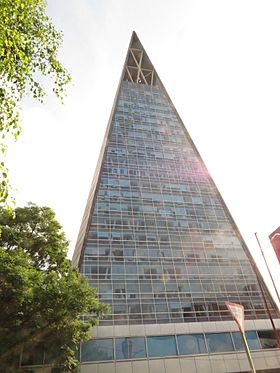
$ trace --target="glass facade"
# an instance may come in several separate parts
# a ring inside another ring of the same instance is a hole
[[[245,334],[248,345],[250,350],[255,350],[260,349],[262,348],[256,331],[246,331]],[[234,343],[236,350],[245,350],[245,349],[240,332],[232,332]],[[270,331],[268,331],[272,336],[272,338],[275,344],[275,338],[274,334]],[[262,333],[260,330],[259,334],[261,335]]]
[[[274,335],[272,331],[261,331],[257,334],[259,334],[259,338],[261,343],[262,348],[266,349],[269,348],[275,348],[277,347],[277,343],[275,339]]]
[[[139,337],[111,338],[97,338],[82,343],[80,350],[77,354],[78,359],[83,363],[92,362],[114,361],[150,359],[171,356],[203,355],[214,354],[222,352],[244,351],[244,346],[239,332],[207,333],[185,334],[166,335]],[[250,350],[255,351],[260,350],[273,349],[277,348],[275,336],[271,330],[262,330],[258,331],[246,331],[246,337]],[[28,345],[26,349],[24,347],[20,361],[22,366],[39,365],[52,363],[52,359],[44,353],[44,347],[42,344],[32,348]]]
[[[175,336],[169,335],[163,335],[159,336],[148,336],[147,339],[148,353],[149,357],[159,357],[172,356],[177,355],[177,351],[175,339]]]
[[[208,347],[210,352],[223,352],[232,351],[235,349],[234,348],[231,337],[229,332],[225,332],[227,333],[210,333],[206,334],[206,339]]]
[[[232,319],[224,303],[225,299],[244,305],[246,319],[266,318],[266,311],[256,277],[246,253],[247,249],[213,181],[159,79],[152,85],[126,80],[121,82],[111,121],[89,218],[81,252],[80,270],[97,289],[101,300],[110,304],[112,312],[100,321],[100,325],[175,323]]]
[[[86,361],[96,361],[111,360],[114,358],[113,353],[113,343],[112,339],[101,339],[97,340],[90,340],[83,343],[83,347],[81,355],[81,360],[85,362]]]
[[[205,342],[204,334],[200,333],[201,334],[180,335],[177,336],[179,353],[182,355],[205,353],[207,352]]]
[[[128,359],[145,358],[146,356],[146,348],[145,339],[142,337],[128,337],[124,338],[116,338],[115,341],[116,360]]]

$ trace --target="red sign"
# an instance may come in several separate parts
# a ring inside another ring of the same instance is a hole
[[[227,301],[225,301],[225,303],[231,314],[233,318],[236,322],[241,332],[244,333],[244,309],[243,305],[238,304]]]
[[[269,235],[269,238],[274,249],[280,264],[280,227],[274,231],[274,232]]]

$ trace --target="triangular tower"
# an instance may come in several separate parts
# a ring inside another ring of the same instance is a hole
[[[131,325],[151,324],[145,330],[146,345],[149,350],[149,332],[166,336],[162,325],[171,325],[165,330],[174,331],[181,325],[182,332],[186,331],[185,325],[199,325],[200,331],[212,321],[232,320],[224,301],[230,301],[244,305],[246,319],[267,319],[267,310],[260,287],[262,280],[258,280],[249,251],[221,196],[157,74],[137,35],[133,32],[121,78],[92,185],[72,262],[88,277],[90,283],[97,288],[101,300],[111,305],[111,314],[100,321],[99,336],[103,335],[102,326],[114,326],[114,334],[119,325],[123,337],[131,338]],[[273,317],[277,314],[275,305],[265,289],[268,307]],[[112,358],[117,360],[118,352],[115,344],[115,354]],[[130,347],[126,345],[128,357]],[[86,352],[82,360],[87,361]],[[124,351],[122,357],[126,359]]]

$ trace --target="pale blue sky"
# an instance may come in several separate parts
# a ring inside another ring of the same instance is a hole
[[[267,240],[267,235],[280,225],[279,125],[280,121],[280,51],[279,46],[280,24],[280,2],[276,0],[219,0],[172,0],[140,0],[50,0],[48,11],[58,28],[64,31],[64,45],[60,52],[61,59],[74,77],[63,107],[52,96],[42,105],[26,100],[23,112],[23,125],[24,133],[19,141],[9,149],[9,161],[12,182],[18,189],[17,200],[20,205],[29,200],[52,207],[56,212],[71,242],[71,252],[74,246],[94,171],[132,31],[136,31],[204,160],[234,218],[254,256],[258,258],[257,245],[253,233],[257,231],[274,267],[279,282],[280,275],[279,266]]]

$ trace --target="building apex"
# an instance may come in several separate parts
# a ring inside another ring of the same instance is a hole
[[[135,31],[133,31],[130,42],[125,64],[123,75],[123,80],[132,82],[140,84],[151,85],[157,85],[158,77],[153,65],[150,60]]]

